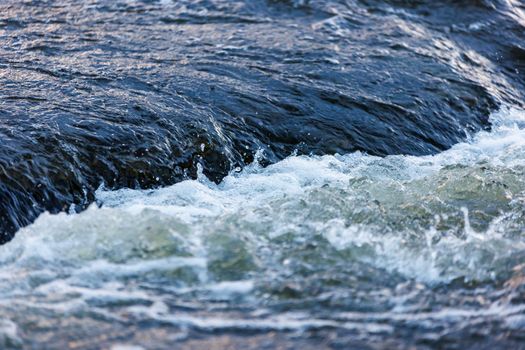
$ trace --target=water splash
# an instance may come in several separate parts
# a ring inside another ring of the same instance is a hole
[[[123,322],[131,315],[138,320],[152,320],[184,328],[206,330],[281,330],[344,329],[367,334],[387,334],[398,330],[402,322],[432,320],[433,327],[469,319],[497,318],[495,307],[504,308],[499,320],[516,331],[516,318],[524,306],[501,299],[501,295],[509,296],[506,285],[525,256],[525,112],[506,108],[493,116],[493,131],[476,134],[470,141],[434,156],[392,156],[381,158],[359,153],[329,156],[292,156],[267,168],[255,163],[239,171],[235,170],[218,185],[210,181],[202,174],[196,179],[153,190],[97,190],[97,200],[102,207],[93,206],[79,214],[42,215],[34,224],[19,231],[14,240],[0,249],[0,305],[7,313],[33,309],[40,313],[84,315],[93,313],[98,318]],[[462,303],[470,292],[487,302],[475,310]],[[331,305],[335,305],[345,313],[333,314]],[[238,308],[252,310],[239,317]],[[425,314],[429,302],[436,311]],[[365,321],[356,324],[355,312]],[[321,306],[311,309],[312,301]]]

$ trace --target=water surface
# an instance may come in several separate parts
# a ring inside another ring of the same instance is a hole
[[[260,349],[264,348],[463,349],[521,349],[525,343],[525,216],[524,7],[520,1],[130,1],[6,1],[0,3],[0,138],[0,225],[6,245],[0,246],[0,347],[36,349]]]

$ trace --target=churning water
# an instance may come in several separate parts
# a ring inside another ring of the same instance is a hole
[[[0,4],[0,238],[0,298],[0,349],[290,349],[525,348],[525,5],[519,0],[478,1],[370,0],[186,0],[174,1],[134,0],[2,0]]]
[[[96,191],[100,208],[94,205],[80,214],[41,215],[34,224],[19,231],[13,241],[0,248],[1,311],[7,325],[6,343],[22,341],[12,328],[16,324],[21,332],[57,346],[70,338],[100,339],[101,344],[123,341],[157,349],[190,339],[192,332],[208,333],[208,338],[224,333],[261,335],[279,331],[298,341],[332,338],[344,344],[379,344],[404,347],[411,343],[427,346],[456,342],[472,345],[484,335],[502,334],[507,345],[523,341],[525,319],[525,112],[504,108],[493,116],[493,131],[477,133],[471,139],[435,156],[390,156],[382,158],[359,153],[328,156],[292,156],[263,169],[256,163],[242,170],[231,172],[218,186],[203,176],[154,190]],[[131,341],[123,330],[133,328]],[[161,339],[156,332],[171,334]]]

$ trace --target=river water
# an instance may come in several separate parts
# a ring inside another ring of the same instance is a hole
[[[525,117],[524,102],[525,15],[520,1],[196,1],[8,1],[0,3],[0,82],[0,134],[1,224],[6,244],[0,246],[0,347],[36,349],[272,349],[276,348],[443,349],[525,349]]]

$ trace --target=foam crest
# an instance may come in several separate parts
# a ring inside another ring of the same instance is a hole
[[[494,130],[475,135],[468,141],[434,156],[416,157],[404,156],[374,157],[361,153],[327,156],[293,156],[265,168],[256,163],[240,171],[233,172],[217,185],[204,177],[153,190],[98,190],[97,198],[102,207],[93,206],[79,214],[42,215],[34,224],[21,230],[13,241],[0,248],[0,294],[8,305],[14,300],[20,305],[59,312],[94,313],[105,319],[120,317],[106,310],[117,305],[138,318],[200,329],[254,329],[281,330],[355,326],[347,320],[319,319],[298,319],[284,315],[237,319],[226,312],[223,316],[197,316],[191,313],[173,315],[171,308],[206,309],[217,303],[236,303],[258,309],[260,305],[280,305],[291,298],[305,303],[329,296],[333,303],[347,303],[363,293],[371,297],[369,308],[382,308],[387,315],[398,286],[404,283],[417,283],[394,309],[411,310],[423,301],[412,301],[411,295],[419,295],[419,282],[430,288],[456,281],[473,284],[504,283],[523,259],[525,248],[525,112],[508,109],[493,116]],[[391,290],[380,298],[368,290]]]

